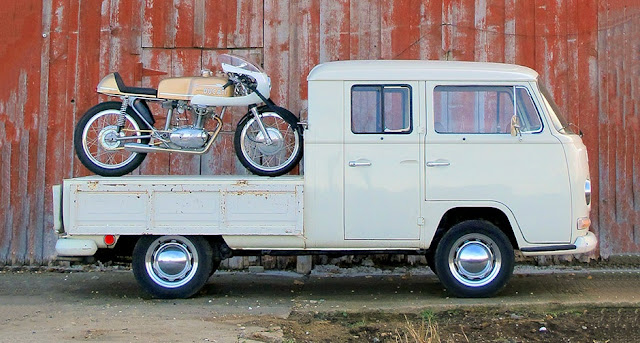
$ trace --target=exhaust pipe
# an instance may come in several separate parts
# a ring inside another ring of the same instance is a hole
[[[164,152],[174,152],[192,154],[199,155],[205,153],[208,149],[191,150],[187,150],[164,148],[156,146],[151,146],[146,144],[138,143],[126,143],[123,148],[128,151],[139,153]]]

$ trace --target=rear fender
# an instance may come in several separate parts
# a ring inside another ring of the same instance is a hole
[[[142,99],[135,99],[132,107],[135,112],[146,122],[149,127],[145,129],[151,129],[155,123],[155,120],[146,101]],[[144,129],[146,128],[141,128]]]

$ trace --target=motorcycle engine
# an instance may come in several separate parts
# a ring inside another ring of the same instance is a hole
[[[209,137],[208,133],[203,129],[196,128],[190,127],[184,127],[182,128],[178,128],[172,131],[169,138],[172,143],[182,148],[188,148],[190,149],[203,147],[207,141]]]

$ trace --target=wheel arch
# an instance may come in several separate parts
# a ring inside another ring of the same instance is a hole
[[[501,206],[460,206],[456,207],[452,207],[445,211],[440,220],[432,238],[429,249],[433,250],[445,233],[455,225],[466,220],[484,220],[490,222],[501,230],[509,239],[514,249],[519,249],[524,239],[520,231],[512,212],[506,208],[501,208]]]
[[[209,244],[213,250],[213,259],[220,261],[232,256],[232,250],[227,244],[222,236],[218,235],[201,235]],[[134,248],[140,238],[144,237],[144,235],[120,235],[112,249],[109,249],[115,254],[123,256],[132,256]],[[160,234],[155,236],[166,236],[161,234]],[[184,236],[190,236],[189,234]]]

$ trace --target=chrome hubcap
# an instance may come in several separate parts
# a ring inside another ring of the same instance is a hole
[[[99,136],[99,140],[103,149],[111,151],[117,149],[120,145],[120,141],[117,140],[118,135],[116,126],[107,126],[101,130]]]
[[[469,234],[462,237],[455,242],[451,251],[448,259],[450,271],[456,280],[469,287],[480,287],[486,285],[495,279],[499,273],[502,262],[500,252],[495,242],[490,238],[481,234]]]
[[[148,274],[155,283],[167,288],[174,288],[182,286],[189,282],[195,276],[198,265],[198,257],[196,249],[190,241],[180,236],[169,236],[159,238],[153,242],[147,251],[145,259],[145,266]]]
[[[258,132],[255,138],[257,143],[261,143],[258,146],[258,150],[265,155],[273,155],[277,153],[283,149],[284,143],[283,137],[279,130],[270,127],[266,129],[267,133],[273,144],[267,145],[266,143],[266,139],[262,132]]]

